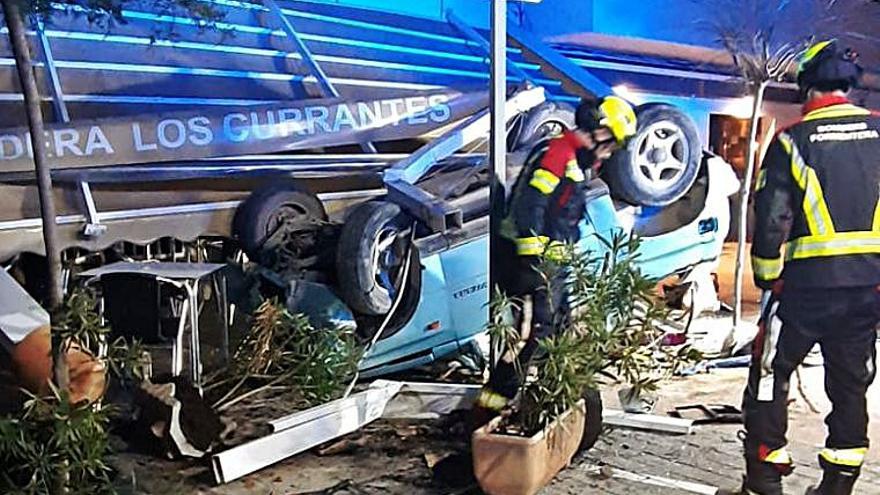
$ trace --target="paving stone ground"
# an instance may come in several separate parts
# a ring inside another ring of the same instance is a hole
[[[479,494],[475,489],[445,487],[436,484],[427,462],[445,456],[462,447],[461,422],[453,419],[440,422],[378,422],[349,437],[352,441],[347,452],[323,457],[310,453],[300,455],[225,486],[213,487],[208,465],[185,465],[126,455],[120,463],[137,474],[137,493],[284,494],[305,493],[347,495],[406,495]],[[586,494],[647,495],[685,494],[690,492],[597,475],[596,467],[602,465],[629,472],[731,489],[738,485],[742,466],[740,444],[737,438],[738,425],[702,425],[692,435],[680,436],[621,429],[608,430],[593,449],[573,461],[540,495]],[[829,407],[823,391],[823,368],[816,367],[802,370],[806,395],[823,413],[813,414],[796,391],[792,393],[793,402],[790,407],[791,450],[796,463],[795,473],[786,479],[787,493],[800,494],[820,476],[815,458],[824,438],[823,414]],[[656,413],[663,414],[677,405],[723,403],[738,404],[746,371],[740,370],[715,370],[711,373],[672,380],[662,387]],[[856,491],[861,495],[880,495],[880,451],[869,452],[869,461]],[[869,395],[872,418],[870,437],[880,442],[880,388],[875,386]],[[606,407],[615,407],[617,402],[612,390],[604,393]]]

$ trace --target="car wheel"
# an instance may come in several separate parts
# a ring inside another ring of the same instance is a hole
[[[261,252],[272,247],[264,245],[281,226],[303,232],[306,235],[314,236],[316,226],[327,220],[327,214],[320,200],[311,193],[301,190],[293,184],[277,184],[257,189],[238,207],[233,224],[233,231],[239,242],[243,251],[252,259],[258,259]]]
[[[531,148],[535,143],[558,135],[567,130],[575,127],[575,111],[571,106],[564,103],[552,102],[546,102],[519,117],[510,130],[509,151],[520,151]]]
[[[371,201],[358,206],[348,216],[340,234],[337,255],[337,272],[338,284],[342,298],[355,311],[361,314],[375,316],[387,314],[396,296],[397,288],[395,284],[398,272],[404,263],[405,230],[409,228],[406,216],[396,204],[380,201]]]
[[[630,203],[648,206],[665,206],[677,200],[689,190],[698,175],[702,150],[698,132],[692,119],[672,105],[652,103],[637,107],[638,129],[636,136],[629,140],[626,147],[615,153],[603,167],[603,174],[608,181],[613,195]]]

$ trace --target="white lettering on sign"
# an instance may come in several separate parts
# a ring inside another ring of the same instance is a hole
[[[381,102],[388,106],[391,117],[392,124],[395,126],[399,125],[402,120],[402,115],[405,111],[405,101],[402,99],[392,99],[383,101]],[[399,111],[398,106],[399,105],[404,108],[403,112]]]
[[[340,105],[337,110],[337,111],[333,127],[333,132],[339,132],[344,124],[354,130],[358,130],[358,125],[347,105]]]
[[[85,154],[90,156],[94,154],[99,150],[107,154],[113,154],[114,150],[111,144],[105,135],[102,129],[98,126],[92,126],[89,131],[85,149]]]
[[[305,109],[306,119],[306,125],[309,134],[315,134],[317,126],[320,126],[324,132],[330,132],[330,128],[327,123],[327,119],[329,115],[329,110],[325,107],[308,107]]]
[[[134,139],[135,150],[139,152],[146,151],[152,151],[157,149],[158,145],[154,143],[145,143],[143,138],[141,128],[139,123],[133,123],[132,125],[133,141]]]
[[[11,160],[22,157],[24,153],[24,147],[21,138],[16,135],[2,135],[0,138],[0,159]]]
[[[409,116],[407,122],[411,125],[425,124],[429,121],[424,114],[428,107],[427,99],[423,97],[413,97],[405,99],[405,108],[406,112]]]
[[[275,124],[275,117],[273,112],[265,112],[266,121],[265,123],[261,122],[262,113],[261,115],[256,112],[250,112],[251,128],[253,137],[259,140],[265,140],[274,138],[277,131]]]
[[[184,124],[180,120],[174,119],[167,119],[159,122],[157,128],[157,136],[159,144],[164,148],[175,149],[179,148],[185,144],[186,140],[186,130]]]
[[[451,116],[451,110],[448,103],[450,98],[446,95],[441,94],[430,96],[428,100],[429,102],[429,106],[432,110],[430,118],[436,123],[443,123],[449,120]]]
[[[55,167],[84,167],[183,158],[187,159],[236,154],[235,145],[240,146],[240,153],[270,152],[310,145],[324,146],[338,142],[353,144],[362,139],[397,139],[417,136],[419,132],[401,127],[444,124],[453,118],[452,96],[445,94],[423,94],[376,100],[345,102],[330,100],[304,102],[302,106],[264,106],[230,110],[208,115],[198,113],[176,112],[168,115],[110,119],[49,126],[42,140],[37,140],[38,146],[43,146]],[[8,170],[32,170],[33,144],[26,128],[0,130],[0,160]],[[297,143],[296,136],[314,136],[318,138],[304,143]],[[469,109],[478,102],[466,97],[463,106]],[[355,133],[369,131],[369,136],[360,136]]]
[[[214,140],[214,134],[211,128],[211,122],[207,117],[201,116],[189,119],[187,122],[188,127],[191,133],[189,137],[189,141],[196,146],[207,146]]]
[[[240,113],[233,113],[225,116],[223,123],[224,135],[228,141],[235,142],[241,142],[247,140],[249,135],[249,130],[246,128],[233,127],[233,120],[241,122],[247,122],[247,116]]]
[[[285,109],[279,110],[278,126],[282,137],[287,137],[293,133],[300,135],[304,134],[305,130],[302,122],[302,110],[294,108]]]
[[[74,129],[60,129],[54,131],[54,148],[55,156],[60,157],[64,157],[67,152],[76,156],[83,156],[83,152],[78,145],[80,139],[80,135],[78,131]]]
[[[372,102],[372,104],[361,102],[359,102],[357,106],[359,119],[362,125],[362,128],[367,128],[372,127],[377,120],[381,119],[381,115],[380,102]]]

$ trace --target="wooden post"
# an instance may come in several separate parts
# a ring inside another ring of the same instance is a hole
[[[743,182],[740,193],[740,198],[737,251],[735,269],[734,308],[733,323],[735,328],[740,322],[742,317],[744,267],[746,256],[748,205],[756,159],[756,148],[755,144],[764,96],[768,81],[761,81],[755,88],[755,92],[750,126],[747,163]]]

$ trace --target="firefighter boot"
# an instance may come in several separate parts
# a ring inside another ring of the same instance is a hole
[[[750,495],[783,495],[782,477],[791,473],[792,467],[790,459],[784,448],[776,451],[770,451],[762,445],[755,448],[750,448],[748,443],[744,442],[745,451],[746,473],[743,482],[742,493]]]
[[[756,460],[752,462],[747,462],[746,476],[744,476],[741,492],[744,495],[783,495],[782,475],[772,464]]]
[[[859,476],[859,470],[849,471],[845,471],[833,469],[825,469],[823,475],[821,482],[818,487],[812,487],[807,490],[806,495],[851,495],[856,481]]]

